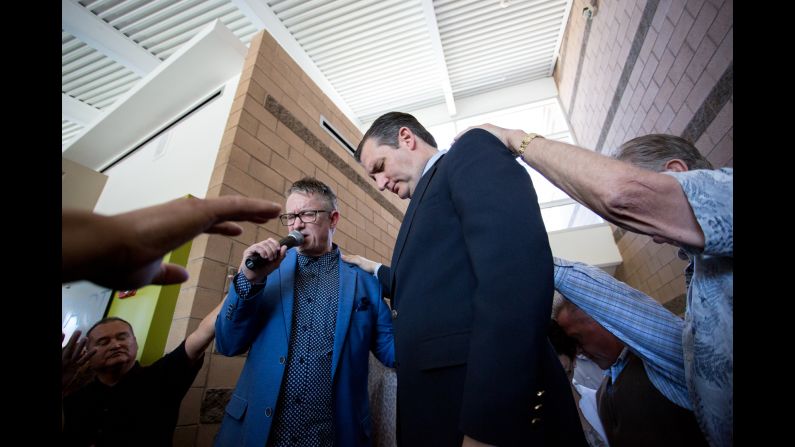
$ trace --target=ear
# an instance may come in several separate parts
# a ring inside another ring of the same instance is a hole
[[[338,222],[340,218],[340,214],[338,210],[333,210],[330,214],[330,225],[331,229],[335,229]]]
[[[671,159],[665,163],[664,167],[666,171],[681,172],[685,172],[689,170],[687,164],[683,160],[679,159]]]
[[[413,150],[415,147],[415,138],[412,131],[407,127],[402,127],[399,129],[398,140],[399,142],[403,142],[409,150]]]

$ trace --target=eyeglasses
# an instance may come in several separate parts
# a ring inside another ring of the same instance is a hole
[[[292,213],[282,214],[279,217],[280,221],[282,225],[287,226],[292,225],[297,217],[304,223],[312,223],[316,221],[318,213],[327,212],[331,212],[326,210],[306,210],[296,214]]]

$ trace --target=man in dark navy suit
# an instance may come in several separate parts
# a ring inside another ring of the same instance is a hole
[[[545,229],[537,203],[530,177],[496,137],[479,128],[465,134],[446,152],[438,151],[433,136],[411,115],[394,111],[379,117],[365,134],[355,156],[381,191],[386,189],[404,199],[412,198],[397,237],[390,269],[379,272],[385,290],[392,297],[398,381],[397,428],[398,443],[405,446],[550,445],[586,445],[566,376],[546,335],[553,292],[553,262]]]

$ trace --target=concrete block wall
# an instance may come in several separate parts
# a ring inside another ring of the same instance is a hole
[[[333,239],[344,253],[360,254],[382,263],[389,264],[398,229],[408,204],[389,194],[379,192],[352,156],[319,125],[321,114],[355,148],[363,135],[303,71],[267,32],[263,31],[252,40],[219,150],[206,197],[213,197],[231,194],[265,198],[284,205],[285,193],[292,182],[307,175],[316,177],[333,188],[337,195],[341,219]],[[237,271],[245,248],[268,237],[281,238],[287,231],[276,219],[262,225],[243,223],[244,233],[234,238],[216,235],[202,235],[194,241],[187,267],[191,277],[181,288],[166,351],[177,346],[224,297],[232,275]],[[204,365],[183,402],[174,441],[175,446],[210,446],[218,430],[226,405],[244,364],[245,356],[229,358],[215,353],[213,344],[207,351]]]
[[[579,145],[609,155],[622,143],[637,136],[652,133],[668,133],[689,139],[716,168],[733,166],[733,0],[642,0],[612,1],[574,0],[558,63],[554,75],[563,107]],[[625,262],[617,269],[616,277],[648,293],[678,314],[684,310],[684,289],[683,269],[685,262],[678,259],[673,248],[660,248],[647,237],[629,233],[614,227],[614,235]],[[582,13],[584,7],[593,4],[597,7],[596,13],[589,21]]]

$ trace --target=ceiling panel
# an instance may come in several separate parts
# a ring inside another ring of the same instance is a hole
[[[489,0],[463,1],[456,0],[442,0],[433,2],[454,97],[461,98],[495,89],[530,81],[551,75],[559,43],[558,38],[567,8],[567,0],[550,1],[546,0],[501,2]]]
[[[83,34],[65,26],[62,30],[62,93],[99,111],[105,110],[149,72],[153,61],[155,66],[168,58],[209,23],[219,19],[246,45],[268,19],[252,15],[252,10],[263,7],[297,43],[302,56],[314,63],[323,80],[360,122],[367,122],[390,110],[408,111],[445,103],[445,88],[452,89],[451,101],[537,79],[551,75],[571,0],[233,0],[62,0],[65,6],[78,6],[79,24],[100,25],[111,35],[117,32],[117,55],[100,44],[96,48],[74,36]],[[82,125],[64,115],[62,125],[62,148],[81,131]],[[135,66],[125,49],[145,62]]]
[[[378,1],[315,1],[311,2],[271,1],[267,3],[308,55],[361,121],[367,121],[389,110],[407,110],[445,102],[434,51],[429,44],[430,38],[428,28],[423,17],[422,6],[419,0],[382,0]]]

